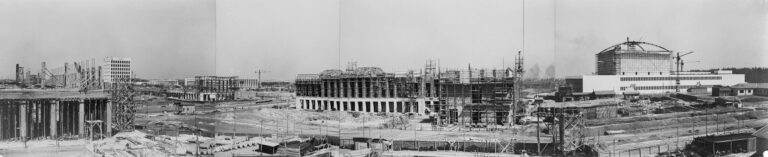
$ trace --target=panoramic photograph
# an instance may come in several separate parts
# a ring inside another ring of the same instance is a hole
[[[458,156],[493,157],[768,157],[768,0],[721,1],[717,0],[387,0],[5,0],[0,1],[0,157],[426,157]]]

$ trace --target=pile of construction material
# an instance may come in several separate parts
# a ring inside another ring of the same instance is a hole
[[[146,138],[148,134],[138,131],[131,132],[122,132],[112,137],[103,139],[96,141],[90,143],[87,148],[91,151],[97,154],[104,156],[112,156],[116,157],[129,156],[168,156],[172,153],[161,147],[157,147],[161,145],[156,142]]]

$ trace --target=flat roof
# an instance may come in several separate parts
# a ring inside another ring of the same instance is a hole
[[[109,94],[101,90],[91,90],[85,93],[81,93],[76,89],[9,89],[7,90],[0,90],[0,99],[54,99],[77,98],[84,98],[88,99],[103,98],[109,98]]]
[[[744,140],[752,138],[757,138],[750,133],[740,133],[736,134],[725,135],[715,136],[710,136],[700,137],[696,139],[702,140],[708,142],[715,143],[730,142],[735,141]]]
[[[747,88],[768,88],[768,83],[742,83],[740,84],[739,84],[731,86],[731,88],[738,88],[742,89]]]
[[[599,99],[595,100],[580,101],[562,102],[556,102],[544,103],[540,104],[540,107],[545,108],[584,108],[595,107],[606,106],[619,105],[617,104],[621,102],[621,100],[613,99]]]

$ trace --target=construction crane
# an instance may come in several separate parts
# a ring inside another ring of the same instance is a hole
[[[257,89],[261,89],[262,88],[262,84],[261,86],[262,82],[261,75],[263,73],[268,73],[272,71],[267,71],[259,69],[259,71],[258,69],[255,73],[257,74]]]
[[[683,66],[684,62],[681,57],[691,54],[695,52],[691,51],[681,55],[678,51],[676,57],[674,57],[676,61],[676,84],[675,88],[677,94],[678,93],[680,92],[679,85],[680,87],[680,76],[679,76]]]

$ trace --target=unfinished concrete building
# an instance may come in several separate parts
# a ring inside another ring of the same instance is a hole
[[[194,101],[227,101],[235,99],[235,93],[239,88],[236,76],[196,76],[193,82],[189,84],[185,84],[185,88],[172,90],[167,92],[168,96],[183,100]]]
[[[106,94],[101,93],[83,94],[66,94],[47,92],[15,91],[3,91],[0,97],[0,140],[48,139],[60,139],[84,137],[91,135],[111,135],[112,131],[110,127],[112,119],[112,103]]]
[[[344,71],[336,69],[326,70],[318,74],[301,74],[296,77],[296,108],[310,110],[334,110],[364,112],[392,112],[430,115],[436,120],[434,124],[461,124],[483,127],[490,125],[501,125],[509,123],[509,117],[512,106],[511,94],[513,91],[514,79],[508,70],[491,70],[485,69],[449,70],[440,73],[433,64],[427,64],[426,68],[418,73],[412,71],[400,74],[388,73],[377,67],[351,67]]]

